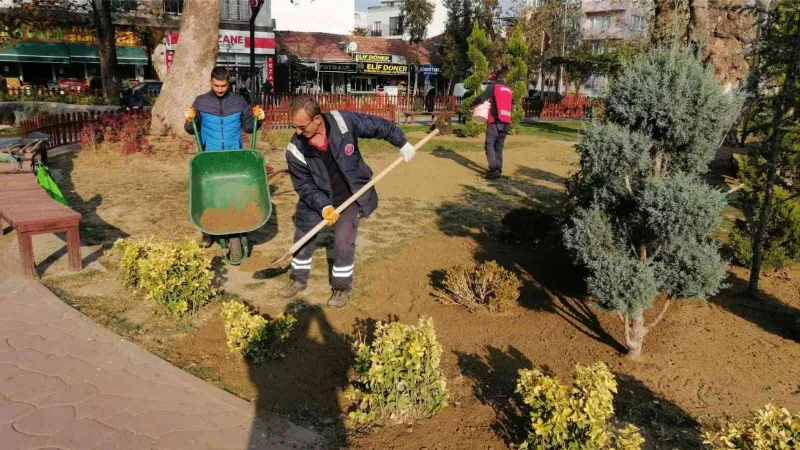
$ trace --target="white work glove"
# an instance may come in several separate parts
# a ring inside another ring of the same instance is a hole
[[[406,163],[410,161],[415,155],[416,151],[414,147],[411,143],[406,143],[403,147],[398,150],[400,155]]]

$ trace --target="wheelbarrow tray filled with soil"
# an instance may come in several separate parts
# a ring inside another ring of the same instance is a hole
[[[189,209],[192,222],[205,233],[211,235],[227,235],[251,232],[263,226],[269,220],[272,210],[264,158],[260,152],[251,150],[205,152],[195,155],[190,163]]]

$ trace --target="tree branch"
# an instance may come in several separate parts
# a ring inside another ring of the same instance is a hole
[[[625,175],[625,182],[626,188],[631,196],[634,196],[634,192],[633,192],[631,184],[629,175]]]
[[[670,299],[667,299],[665,303],[663,308],[659,314],[655,319],[650,325],[645,327],[648,332],[652,328],[658,324],[664,317],[670,305],[671,301]]]
[[[622,313],[618,313],[618,315],[617,315],[620,321],[623,325],[625,324],[625,320],[623,315]]]

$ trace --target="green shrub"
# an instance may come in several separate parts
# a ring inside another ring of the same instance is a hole
[[[709,449],[718,450],[738,449],[745,450],[794,450],[800,448],[800,414],[792,416],[788,410],[776,408],[772,405],[766,405],[762,410],[758,411],[750,421],[729,423],[718,432],[706,431],[703,436],[704,442]]]
[[[448,397],[445,378],[439,366],[442,350],[437,341],[432,319],[421,318],[417,326],[405,325],[398,323],[378,323],[372,345],[362,341],[355,345],[356,360],[354,381],[347,391],[348,397],[359,402],[357,409],[349,414],[350,420],[359,425],[405,423],[419,419],[431,417],[447,405]]]
[[[481,125],[477,123],[473,120],[469,119],[464,126],[462,130],[463,137],[470,137],[474,138],[479,136],[481,134],[486,132],[486,125]]]
[[[503,311],[514,305],[520,294],[521,283],[515,274],[499,266],[494,260],[486,263],[467,265],[460,265],[446,270],[443,284],[444,296],[439,296],[445,301],[462,305],[471,311],[481,308],[485,308],[491,311]]]
[[[5,125],[13,126],[14,125],[16,120],[14,112],[10,111],[8,111],[0,115],[0,124]]]
[[[251,359],[254,363],[258,363],[279,358],[284,356],[280,349],[279,344],[287,340],[296,321],[292,315],[282,315],[270,322],[260,315],[251,313],[248,307],[242,303],[237,301],[223,302],[221,314],[223,318],[228,347],[233,352],[239,353]]]
[[[216,295],[216,289],[212,286],[213,274],[210,269],[211,263],[196,241],[185,238],[179,242],[168,241],[156,238],[142,240],[122,239],[115,242],[115,248],[121,255],[119,266],[126,286],[139,290],[148,299],[164,305],[172,312],[181,313],[188,311],[195,311],[208,302]]]
[[[534,449],[540,450],[573,449],[591,450],[598,449],[638,450],[644,442],[635,426],[629,425],[616,433],[610,420],[613,414],[613,398],[617,391],[616,379],[604,363],[600,362],[590,366],[578,365],[573,373],[573,388],[561,384],[557,378],[546,375],[538,369],[520,369],[516,392],[522,395],[524,403],[530,407],[531,428],[527,439],[519,446],[519,450]]]
[[[800,205],[786,189],[775,185],[772,212],[768,221],[763,245],[762,268],[767,270],[780,268],[791,262],[800,260]],[[756,155],[750,155],[740,159],[739,176],[744,186],[740,201],[745,218],[737,221],[731,234],[730,245],[737,263],[749,267],[752,262],[752,242],[757,228],[763,201],[763,186],[765,178],[763,169],[765,159]]]

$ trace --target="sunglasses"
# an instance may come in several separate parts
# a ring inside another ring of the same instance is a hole
[[[310,120],[306,125],[302,126],[294,126],[296,130],[298,130],[301,132],[305,132],[308,127],[313,123],[317,116],[314,116],[316,117],[310,119]]]

